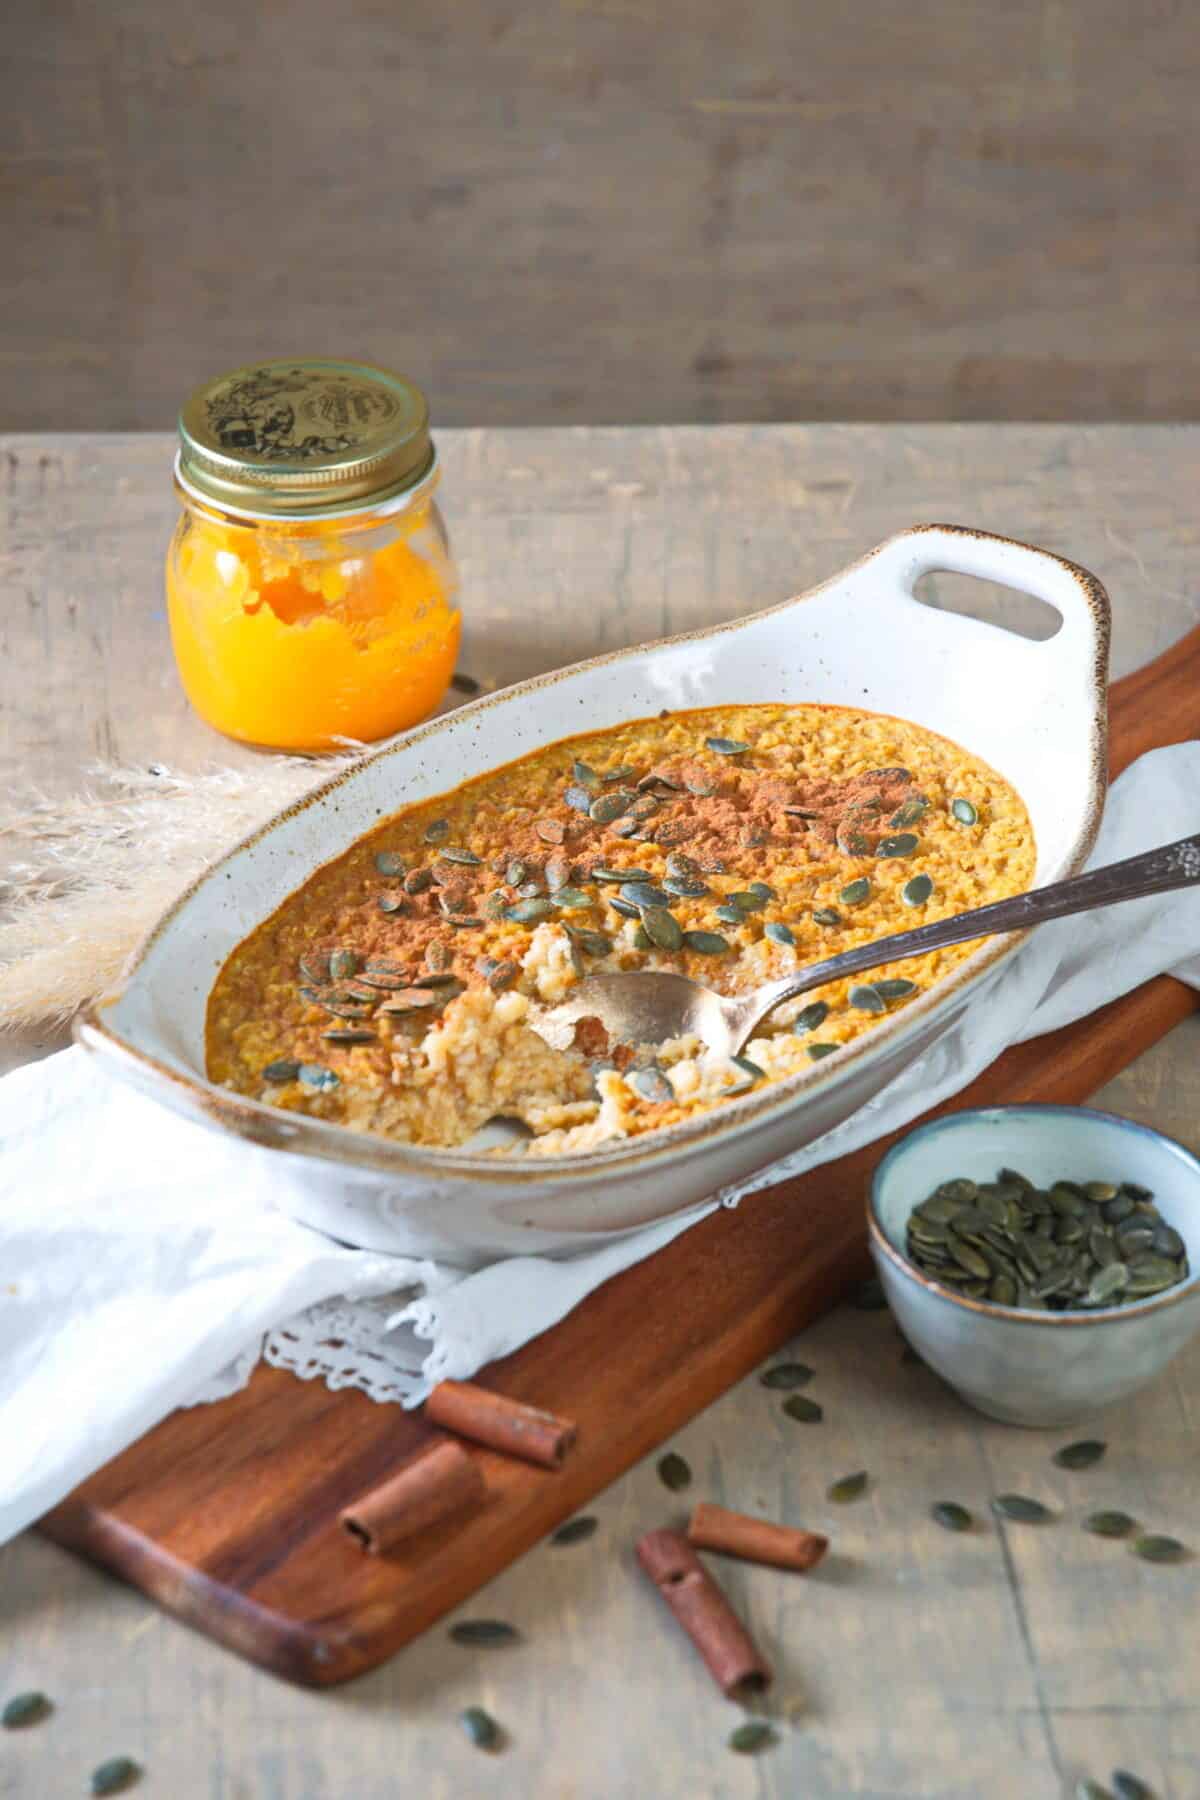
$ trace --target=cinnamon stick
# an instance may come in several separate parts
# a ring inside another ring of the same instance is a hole
[[[425,1415],[433,1422],[495,1450],[551,1468],[558,1468],[575,1441],[578,1429],[572,1422],[469,1383],[446,1380],[434,1387],[425,1404]]]
[[[639,1563],[692,1640],[718,1685],[728,1696],[740,1691],[766,1689],[773,1673],[714,1579],[707,1573],[683,1534],[662,1528],[644,1535],[635,1548]]]
[[[687,1532],[688,1542],[700,1548],[730,1554],[750,1561],[804,1572],[813,1568],[821,1561],[829,1547],[829,1539],[819,1534],[787,1527],[767,1520],[728,1510],[712,1503],[700,1502],[694,1508]]]
[[[486,1489],[481,1471],[471,1456],[454,1440],[444,1437],[409,1462],[393,1477],[365,1493],[339,1515],[343,1528],[371,1554],[380,1554],[464,1509],[480,1505]]]

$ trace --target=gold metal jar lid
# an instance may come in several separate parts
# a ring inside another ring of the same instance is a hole
[[[367,364],[315,358],[276,360],[249,365],[205,383],[190,396],[179,416],[178,478],[186,491],[228,509],[258,517],[292,516],[357,507],[387,498],[419,482],[434,465],[427,401],[421,391],[404,377]]]

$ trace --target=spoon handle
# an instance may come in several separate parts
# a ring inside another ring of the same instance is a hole
[[[918,955],[998,932],[1026,929],[1053,919],[1191,885],[1200,884],[1200,838],[1200,833],[1104,867],[866,944],[798,971],[795,975],[760,989],[755,996],[755,1024],[784,1000],[840,977],[856,974],[908,956]]]

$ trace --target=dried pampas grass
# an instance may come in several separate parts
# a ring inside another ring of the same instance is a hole
[[[261,758],[249,772],[223,768],[197,775],[182,774],[156,763],[145,769],[92,768],[85,793],[64,802],[33,798],[20,814],[0,823],[0,838],[20,843],[22,859],[9,865],[0,884],[0,1029],[64,1021],[88,1000],[118,983],[133,949],[158,916],[206,866],[266,819],[358,759],[354,756],[316,761],[280,756]]]

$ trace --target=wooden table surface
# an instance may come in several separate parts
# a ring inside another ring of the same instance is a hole
[[[0,1795],[45,1800],[83,1793],[96,1762],[125,1751],[146,1766],[140,1791],[179,1800],[456,1800],[477,1794],[567,1800],[676,1796],[965,1800],[1068,1795],[1079,1776],[1132,1768],[1163,1798],[1200,1796],[1200,1652],[1184,1624],[1200,1599],[1200,1565],[1156,1569],[1078,1528],[1085,1511],[1115,1506],[1199,1546],[1200,1343],[1137,1401],[1111,1410],[1094,1427],[1110,1446],[1098,1469],[1065,1475],[1049,1459],[1062,1439],[978,1420],[923,1369],[905,1363],[889,1316],[842,1308],[796,1341],[827,1415],[818,1428],[780,1427],[778,1401],[749,1379],[695,1419],[675,1444],[695,1470],[693,1494],[831,1531],[836,1553],[809,1579],[726,1563],[720,1575],[776,1662],[778,1745],[751,1760],[724,1747],[738,1713],[718,1697],[631,1563],[633,1537],[677,1512],[648,1461],[597,1499],[598,1533],[577,1547],[535,1549],[464,1610],[518,1623],[523,1644],[497,1653],[459,1649],[437,1628],[376,1673],[329,1694],[293,1690],[180,1627],[139,1596],[29,1534],[0,1551],[0,1695],[38,1686],[55,1698],[50,1722],[0,1741]],[[445,504],[462,568],[468,631],[462,667],[497,684],[621,644],[736,616],[805,588],[907,523],[932,518],[980,525],[1057,549],[1097,571],[1115,602],[1115,674],[1144,661],[1200,618],[1196,570],[1200,427],[816,426],[445,432]],[[250,760],[191,718],[174,681],[162,608],[161,559],[174,514],[164,436],[8,437],[0,448],[0,789],[69,790],[96,758],[201,765]],[[1161,1127],[1200,1150],[1200,1017],[1189,1021],[1098,1096],[1098,1103]],[[1061,1515],[1053,1525],[947,1535],[928,1520],[931,1501],[957,1498],[985,1519],[989,1495],[1006,1489],[1038,1495]],[[1033,626],[1036,607],[976,584],[936,582],[931,599]],[[478,1702],[504,1723],[505,1749],[488,1757],[466,1745],[455,1715]],[[841,1510],[823,1498],[830,1480],[861,1467],[872,1474],[867,1498]],[[8,1045],[8,1061],[52,1047],[52,1036]]]

